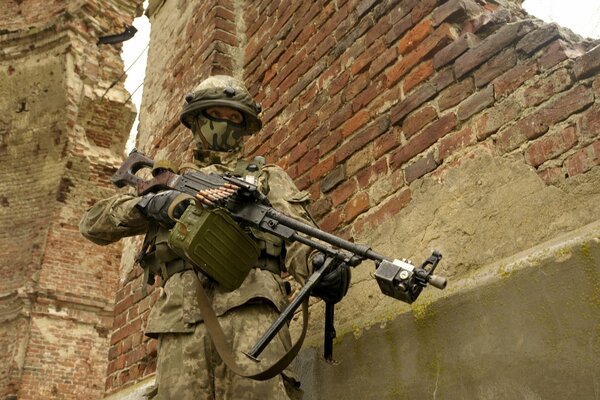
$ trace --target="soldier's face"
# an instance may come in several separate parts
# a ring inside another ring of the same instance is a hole
[[[242,113],[235,109],[228,107],[220,106],[216,106],[205,109],[197,115],[193,131],[195,140],[200,147],[220,151],[236,151],[242,148],[243,141],[243,134],[245,133],[244,118]]]
[[[243,114],[239,111],[235,109],[229,107],[221,106],[211,107],[206,109],[206,113],[211,117],[215,119],[227,120],[239,125],[241,125],[244,121]]]

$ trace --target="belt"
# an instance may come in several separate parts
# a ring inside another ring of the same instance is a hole
[[[161,271],[161,276],[163,284],[171,277],[177,273],[195,269],[193,265],[182,259],[177,259],[165,263],[161,263],[160,269]],[[268,271],[277,275],[281,274],[280,261],[278,257],[263,256],[259,258],[255,267],[256,268]]]

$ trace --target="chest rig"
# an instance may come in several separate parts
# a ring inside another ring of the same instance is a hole
[[[176,273],[192,269],[198,270],[210,279],[229,291],[237,289],[242,283],[252,268],[264,269],[279,274],[281,270],[285,253],[282,239],[249,226],[241,226],[231,219],[225,209],[218,208],[209,210],[198,205],[190,205],[171,230],[167,229],[152,221],[143,244],[142,249],[137,259],[144,270],[144,292],[147,284],[154,284],[156,276],[160,276],[162,284]],[[251,161],[237,161],[233,174],[257,186],[264,191],[268,191],[267,173],[263,175],[264,157],[257,157]],[[199,169],[194,165],[186,164],[181,167]]]

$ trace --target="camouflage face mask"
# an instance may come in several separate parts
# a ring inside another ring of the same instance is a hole
[[[203,147],[207,147],[212,150],[221,151],[232,151],[241,148],[243,141],[243,136],[245,129],[243,125],[239,125],[227,120],[213,118],[201,113],[196,117],[195,126],[193,130],[195,142],[202,141]]]

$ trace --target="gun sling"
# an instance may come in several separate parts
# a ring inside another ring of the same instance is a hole
[[[210,301],[202,285],[199,285],[197,298],[199,307],[203,317],[206,328],[219,355],[228,368],[238,375],[255,380],[267,380],[272,378],[281,373],[291,362],[296,356],[302,346],[308,327],[308,297],[306,297],[302,303],[302,316],[303,320],[302,331],[298,339],[286,353],[277,361],[269,367],[259,372],[248,373],[237,364],[235,357],[230,350],[231,349],[216,315],[210,303]]]

